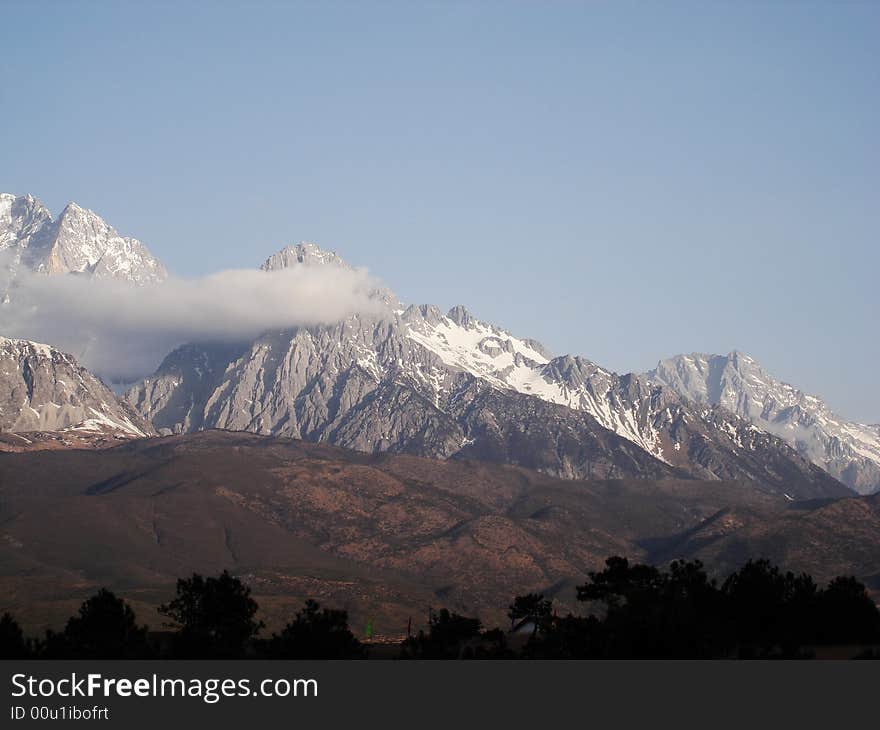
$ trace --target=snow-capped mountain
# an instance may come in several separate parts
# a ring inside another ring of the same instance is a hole
[[[389,305],[382,316],[355,315],[336,325],[271,332],[235,349],[190,345],[169,355],[156,373],[126,393],[127,401],[157,428],[178,432],[216,427],[324,441],[366,451],[400,451],[440,457],[468,457],[519,464],[564,477],[683,476],[751,481],[794,497],[846,493],[844,487],[798,455],[783,442],[720,408],[693,407],[673,392],[634,375],[619,376],[579,357],[553,357],[539,344],[477,319],[460,306],[445,313],[430,305],[402,307],[389,291],[380,296]],[[299,244],[271,257],[263,267],[345,265],[338,257],[310,244]]]
[[[542,400],[589,413],[604,427],[631,441],[661,460],[671,464],[670,455],[665,454],[659,431],[641,410],[651,395],[635,382],[623,383],[618,376],[583,358],[568,356],[553,358],[539,342],[517,338],[507,332],[475,318],[460,304],[444,316],[435,307],[411,308],[403,314],[408,337],[437,355],[447,366],[464,370],[496,387],[534,396]]]
[[[325,251],[316,244],[311,242],[302,242],[292,246],[287,246],[272,255],[262,264],[261,269],[265,271],[272,271],[302,265],[310,266],[319,265],[331,265],[349,269],[353,268],[334,252]]]
[[[107,386],[87,370],[79,365],[73,357],[50,346],[24,340],[16,340],[0,337],[0,430],[17,433],[45,431],[112,435],[119,438],[142,437],[153,433],[151,427],[125,404],[117,399]]]
[[[697,403],[719,405],[747,420],[762,430],[780,437],[805,457],[860,493],[866,494],[880,490],[880,427],[850,422],[834,414],[825,402],[771,376],[753,358],[739,352],[732,352],[726,355],[693,354],[676,356],[662,361],[646,376],[651,382],[670,388],[685,398]]]
[[[480,320],[458,305],[445,314],[431,305],[405,307],[389,289],[375,289],[372,297],[385,305],[380,315],[355,315],[335,325],[267,332],[253,341],[235,346],[186,345],[170,354],[156,373],[128,391],[125,401],[156,428],[178,432],[218,427],[330,442],[366,451],[400,451],[440,457],[471,457],[519,464],[564,477],[680,476],[751,481],[795,497],[836,494],[844,487],[808,462],[804,456],[844,478],[850,473],[793,442],[800,454],[749,413],[709,399],[701,400],[656,376],[618,375],[578,356],[555,357],[539,343]],[[164,267],[137,240],[123,237],[97,215],[71,202],[56,220],[35,197],[1,194],[0,199],[0,254],[13,279],[19,271],[118,278],[137,284],[159,283],[167,277]],[[82,410],[71,410],[76,400],[61,387],[60,399],[50,396],[46,379],[36,405],[18,394],[29,391],[23,365],[6,372],[5,429],[65,429],[94,417],[91,403]],[[271,255],[260,267],[265,271],[301,266],[351,267],[336,254],[302,242]],[[863,451],[877,429],[851,432]],[[116,402],[101,393],[93,399],[100,414]],[[51,362],[70,357],[52,350]],[[848,481],[861,488],[866,477]],[[126,422],[106,416],[125,429]]]
[[[3,296],[8,296],[10,283],[22,269],[45,274],[62,274],[73,273],[101,278],[113,278],[129,281],[139,285],[163,281],[168,276],[165,268],[138,240],[120,235],[98,215],[70,202],[56,220],[39,200],[30,195],[20,196],[0,192],[0,260],[5,266],[6,290]]]

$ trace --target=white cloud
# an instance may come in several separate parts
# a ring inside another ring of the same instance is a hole
[[[381,313],[382,305],[369,295],[379,284],[366,271],[327,266],[290,268],[274,271],[230,270],[195,279],[171,279],[161,284],[139,287],[115,280],[86,278],[77,275],[51,276],[20,272],[10,293],[10,301],[0,307],[0,335],[46,342],[76,356],[83,365],[108,379],[130,381],[150,373],[171,349],[186,342],[245,341],[267,330],[332,323],[354,313]]]

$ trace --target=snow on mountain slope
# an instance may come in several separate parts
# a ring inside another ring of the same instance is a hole
[[[645,375],[653,382],[665,386],[691,401],[722,406],[768,432],[780,437],[804,456],[859,492],[870,493],[880,489],[880,427],[846,421],[833,413],[825,402],[771,376],[751,357],[735,351],[725,355],[694,354],[677,356],[659,362],[656,368]]]
[[[108,387],[91,373],[79,365],[73,357],[50,346],[24,340],[16,340],[0,337],[0,430],[15,432],[48,431],[66,431],[116,433],[125,438],[140,437],[153,433],[151,428],[125,404],[118,401]]]
[[[403,313],[403,320],[406,324],[408,337],[435,353],[447,364],[459,368],[500,387],[509,387],[516,381],[524,390],[530,387],[539,366],[545,365],[549,359],[540,345],[531,341],[519,339],[505,331],[472,318],[465,308],[459,305],[452,309],[444,317],[435,307],[411,308]]]
[[[473,318],[460,304],[443,317],[436,309],[409,309],[404,315],[408,337],[439,356],[444,363],[463,370],[499,388],[508,389],[553,403],[589,413],[603,426],[643,448],[657,458],[666,461],[657,430],[649,425],[639,423],[640,402],[627,402],[616,395],[618,376],[582,358],[567,357],[552,359],[542,345],[532,340],[520,339],[501,329]]]
[[[12,249],[18,247],[27,248],[31,241],[46,225],[52,223],[52,216],[42,203],[30,195],[17,197],[6,193],[0,193],[0,250]]]
[[[164,266],[137,239],[121,236],[97,214],[74,203],[68,204],[56,221],[40,202],[31,196],[18,196],[2,193],[0,197],[0,253],[4,254],[7,282],[3,295],[8,296],[10,284],[22,267],[38,273],[55,274],[75,273],[94,277],[122,279],[139,285],[163,281],[168,276]]]

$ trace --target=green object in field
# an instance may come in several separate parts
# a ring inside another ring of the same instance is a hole
[[[366,639],[371,640],[373,637],[373,620],[371,619],[368,623],[366,627],[365,634]]]

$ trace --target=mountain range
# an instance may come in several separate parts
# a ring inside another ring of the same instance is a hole
[[[142,433],[185,433],[216,428],[324,442],[368,452],[399,452],[444,459],[470,459],[519,465],[564,479],[683,478],[747,482],[791,500],[880,490],[880,427],[853,423],[836,416],[823,401],[773,378],[747,355],[684,355],[665,360],[650,372],[619,375],[577,355],[555,356],[539,343],[481,320],[459,305],[445,313],[433,305],[403,305],[389,289],[377,289],[372,296],[383,305],[379,314],[357,314],[334,324],[266,332],[250,341],[220,344],[188,343],[168,354],[157,371],[132,387],[121,399],[109,401],[98,378],[90,402],[104,404]],[[36,198],[0,195],[0,251],[11,253],[11,283],[23,266],[36,273],[121,278],[137,285],[162,283],[167,272],[139,241],[122,237],[97,215],[70,203],[55,221]],[[0,373],[0,425],[7,430],[69,428],[90,414],[70,407],[71,395],[60,388],[42,388],[25,402],[24,368],[49,373],[61,354],[20,344],[6,346],[8,366]],[[263,262],[265,272],[292,267],[348,267],[339,256],[308,242],[283,248]],[[66,407],[65,418],[40,420],[26,409],[44,413]]]
[[[123,595],[157,627],[155,608],[172,594],[176,578],[230,568],[253,588],[269,626],[279,626],[307,597],[347,609],[355,625],[373,621],[380,633],[399,637],[432,606],[445,606],[499,626],[513,594],[542,591],[559,611],[576,610],[575,588],[612,553],[657,564],[678,558],[701,559],[716,578],[759,555],[824,581],[841,574],[856,574],[876,597],[880,592],[880,492],[880,475],[880,428],[845,421],[820,400],[774,378],[746,354],[684,355],[661,361],[651,372],[618,374],[578,355],[555,355],[540,343],[480,319],[464,308],[402,303],[392,291],[377,285],[369,294],[375,307],[330,324],[275,329],[232,342],[188,342],[167,353],[158,369],[120,394],[58,347],[3,336],[3,314],[24,275],[122,279],[143,293],[164,285],[166,270],[139,242],[121,236],[98,216],[70,203],[56,221],[34,197],[0,196],[0,243],[8,276],[0,309],[0,580],[10,609],[34,632],[57,624],[102,585]],[[283,268],[350,267],[339,255],[307,242],[281,248],[259,267],[267,276]]]

